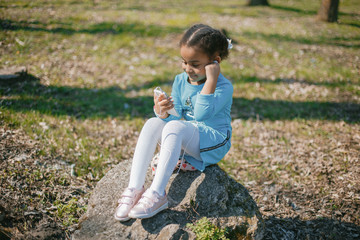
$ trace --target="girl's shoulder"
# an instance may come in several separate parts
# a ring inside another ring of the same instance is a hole
[[[224,84],[231,84],[232,85],[231,81],[227,78],[221,73],[220,73],[218,78],[218,82],[220,82]]]
[[[187,75],[184,71],[183,73],[181,73],[175,76],[174,82],[173,83],[173,87],[185,87],[187,79]]]
[[[186,72],[182,72],[184,73],[177,74],[175,77],[175,78],[174,82],[178,82],[185,81],[187,80],[187,76]]]
[[[218,80],[217,86],[219,87],[230,88],[228,89],[233,89],[233,87],[232,82],[223,75],[220,73]]]

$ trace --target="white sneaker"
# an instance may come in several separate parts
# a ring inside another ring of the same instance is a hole
[[[149,218],[155,215],[161,211],[166,209],[167,207],[168,209],[168,202],[166,194],[164,196],[160,196],[157,192],[150,189],[147,189],[139,201],[130,211],[128,215],[131,218]]]
[[[121,198],[118,201],[119,204],[116,209],[115,212],[114,216],[116,220],[122,221],[126,221],[130,219],[131,218],[127,215],[130,211],[138,202],[145,190],[143,186],[143,188],[139,190],[137,190],[134,188],[126,188],[122,194]]]

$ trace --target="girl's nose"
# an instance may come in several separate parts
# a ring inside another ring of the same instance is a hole
[[[188,73],[193,71],[193,70],[188,63],[185,67],[185,71]]]

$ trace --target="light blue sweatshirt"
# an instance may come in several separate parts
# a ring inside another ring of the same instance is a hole
[[[172,88],[172,95],[174,102],[175,110],[179,113],[179,117],[172,115],[165,119],[162,120],[166,121],[179,120],[183,117],[186,121],[190,121],[198,126],[200,137],[200,149],[201,161],[185,154],[185,159],[198,170],[203,171],[205,167],[219,162],[229,150],[231,145],[231,136],[232,132],[230,115],[232,102],[233,87],[230,81],[220,74],[217,83],[215,91],[213,94],[200,94],[204,84],[198,85],[192,85],[187,81],[188,76],[185,72],[176,76]]]

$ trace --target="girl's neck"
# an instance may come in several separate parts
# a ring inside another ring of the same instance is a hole
[[[189,76],[187,79],[188,83],[190,83],[192,85],[200,85],[204,83],[205,83],[206,79],[206,78],[200,81],[194,82],[190,81]]]

